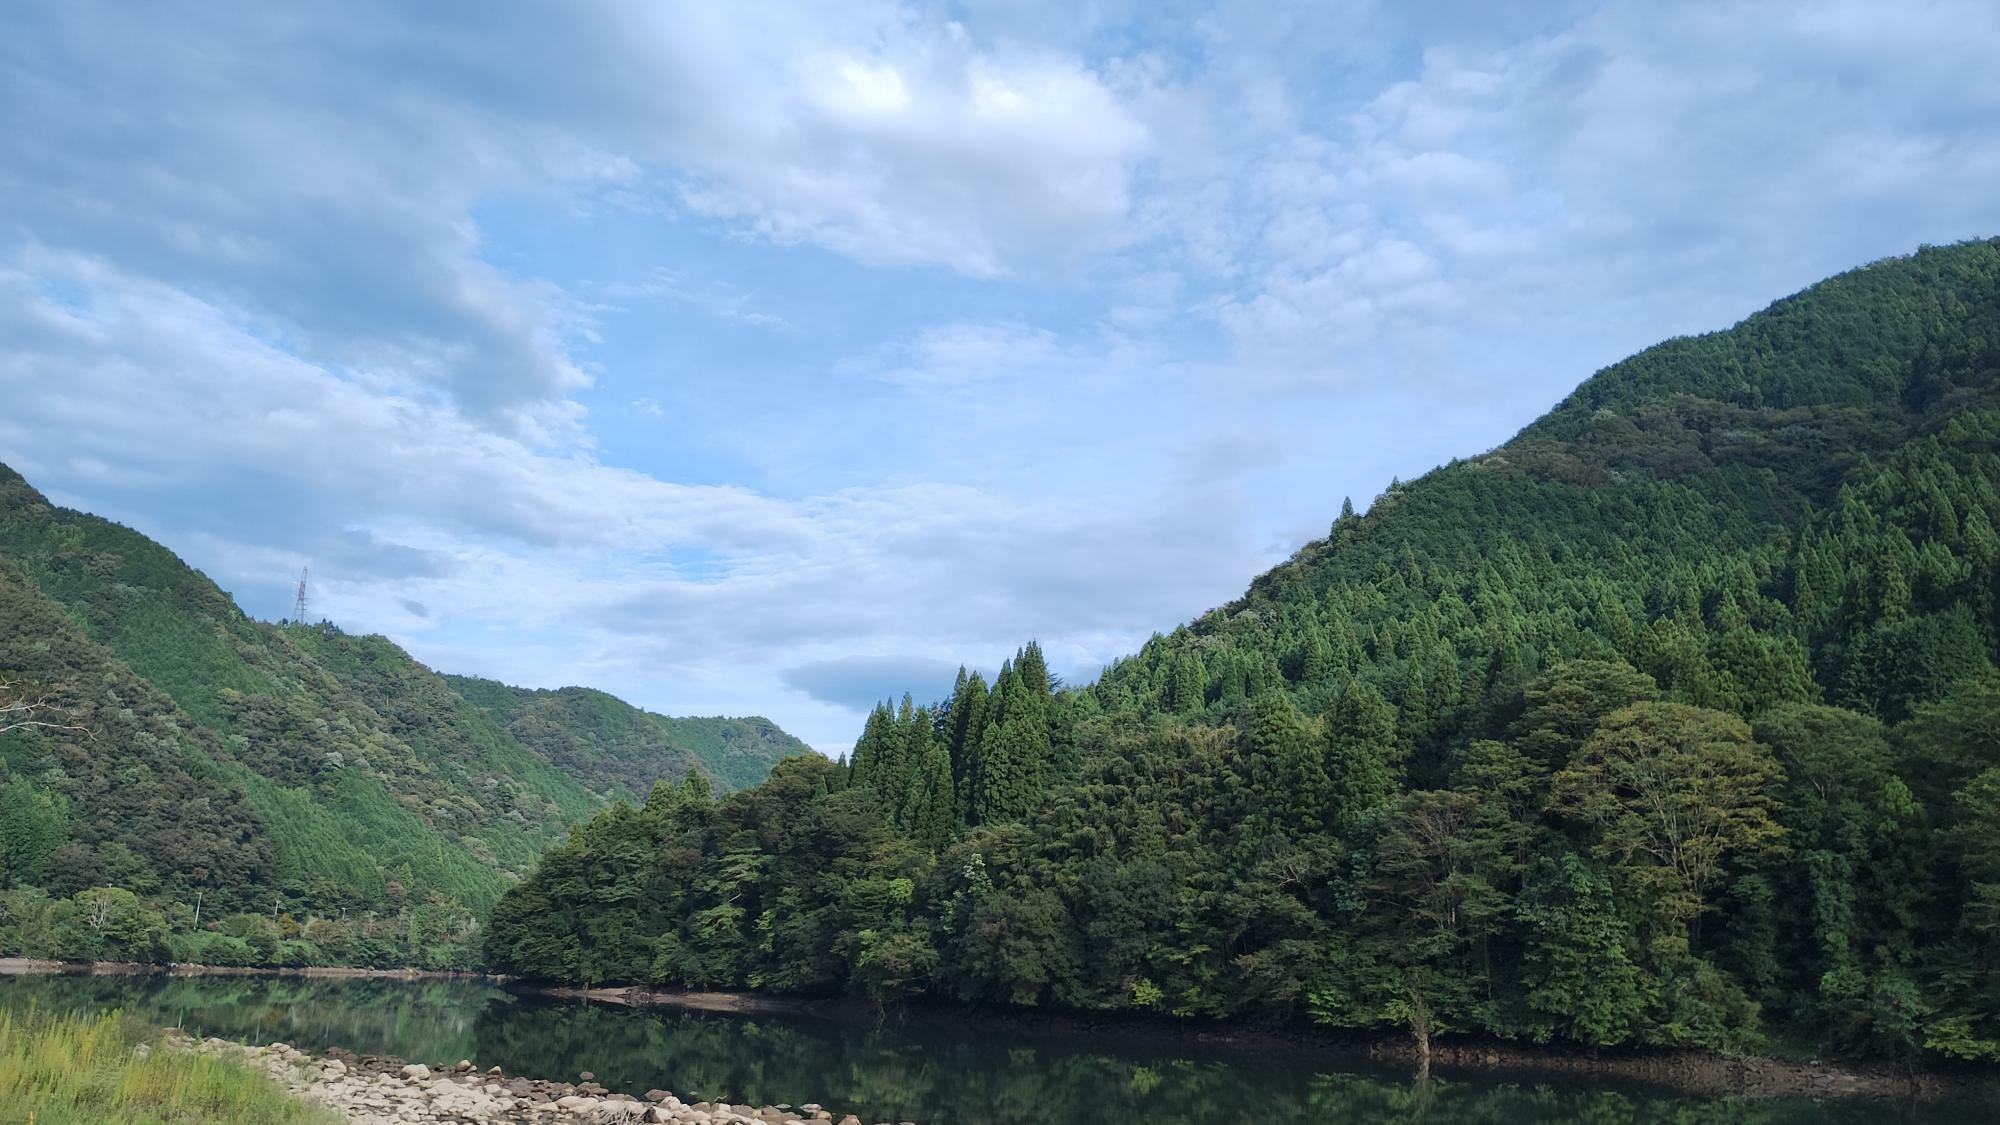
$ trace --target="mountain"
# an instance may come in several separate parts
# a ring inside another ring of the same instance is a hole
[[[1031,643],[989,683],[963,674],[950,699],[876,710],[846,762],[784,762],[763,785],[719,801],[679,789],[595,818],[499,902],[486,938],[496,968],[559,979],[764,988],[1399,1029],[1425,1058],[1433,1035],[1465,1032],[1574,1044],[1760,1049],[1776,1036],[1831,1052],[2000,1059],[2000,413],[2000,239],[1923,250],[1826,280],[1722,332],[1665,342],[1599,373],[1509,443],[1391,487],[1224,605],[1150,642],[1087,686],[1058,691]]]
[[[760,782],[781,758],[813,752],[809,746],[765,718],[669,717],[646,712],[601,691],[578,687],[548,690],[518,688],[479,678],[446,676],[446,682],[464,698],[486,711],[513,737],[594,790],[643,800],[655,782],[664,778],[680,779],[691,771],[713,778],[725,791],[745,788]]]
[[[531,744],[382,636],[352,636],[331,625],[269,624],[246,617],[223,591],[164,548],[123,526],[52,506],[19,475],[0,466],[0,681],[9,700],[44,691],[70,714],[60,725],[0,733],[0,954],[126,957],[240,963],[472,964],[474,921],[572,825],[615,799],[694,772],[724,791],[759,780],[779,755],[804,748],[764,720],[663,720],[657,738],[608,745],[600,754],[549,753],[549,746],[596,746],[602,724],[571,733],[562,724],[590,716],[551,708],[537,712]],[[603,713],[643,713],[592,692]]]

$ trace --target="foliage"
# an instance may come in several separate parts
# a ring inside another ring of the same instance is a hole
[[[667,720],[587,692],[598,712],[639,716],[664,737],[617,750],[621,772],[616,779],[509,732],[494,713],[457,691],[515,692],[487,681],[447,681],[381,637],[352,636],[329,624],[254,622],[203,576],[131,529],[52,506],[17,475],[0,466],[0,681],[10,702],[28,685],[62,722],[0,731],[0,951],[79,959],[196,960],[232,964],[346,964],[468,968],[477,963],[476,922],[568,827],[608,804],[599,788],[648,784],[702,752],[735,784],[760,779],[773,754],[797,744],[762,720]],[[110,889],[137,896],[144,935],[73,922],[102,913]],[[536,727],[551,739],[597,737],[589,713],[544,714]],[[225,918],[260,916],[279,932],[266,938],[223,932]],[[685,733],[699,750],[678,750]]]
[[[598,793],[640,799],[659,778],[680,778],[694,769],[729,791],[761,782],[779,758],[811,752],[811,748],[764,717],[667,717],[643,711],[603,692],[577,687],[548,690],[523,689],[473,677],[445,676],[446,682],[462,697],[488,712],[510,735]]]
[[[1059,689],[1031,644],[987,682],[966,673],[947,700],[878,707],[844,763],[785,762],[765,784],[709,804],[662,793],[580,830],[495,910],[486,949],[496,967],[542,977],[900,995],[1403,1029],[1419,1042],[1453,1030],[1586,1043],[1754,1047],[1772,1026],[1834,1050],[2000,1057],[2000,649],[2000,240],[1927,250],[1823,282],[1722,333],[1664,344],[1599,374],[1508,445],[1393,488],[1253,583],[1244,597],[1150,642],[1086,687]]]

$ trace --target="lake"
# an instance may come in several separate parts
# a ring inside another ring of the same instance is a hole
[[[574,1080],[585,1069],[612,1090],[638,1094],[658,1086],[687,1098],[766,1104],[819,1102],[869,1121],[913,1121],[928,1125],[1044,1125],[1115,1121],[1143,1125],[1241,1125],[1300,1122],[1352,1125],[1420,1120],[1515,1125],[1548,1122],[1774,1125],[1895,1121],[1935,1125],[1992,1121],[1990,1107],[1847,1101],[1709,1099],[1617,1084],[1447,1071],[1419,1086],[1403,1071],[1299,1048],[1230,1048],[1148,1037],[1123,1045],[1109,1033],[995,1031],[965,1020],[934,1017],[888,1026],[811,1016],[755,1016],[626,1008],[521,997],[484,983],[460,981],[313,980],[266,977],[60,976],[0,978],[0,1006],[54,1009],[121,1009],[153,1024],[253,1042],[284,1041],[311,1051],[333,1046],[431,1063],[466,1059],[528,1077]]]

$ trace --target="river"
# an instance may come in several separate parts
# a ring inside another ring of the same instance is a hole
[[[1871,1101],[1717,1100],[1613,1083],[1448,1071],[1421,1085],[1399,1070],[1303,1049],[1234,1049],[1150,1036],[1124,1043],[1106,1033],[998,1031],[956,1018],[883,1025],[803,1015],[753,1016],[617,1007],[526,998],[471,981],[316,980],[262,977],[45,976],[0,979],[0,1006],[90,1010],[116,1008],[153,1024],[254,1042],[284,1041],[311,1051],[331,1046],[434,1063],[468,1059],[521,1076],[573,1080],[586,1069],[614,1092],[667,1088],[686,1098],[763,1104],[820,1102],[874,1121],[913,1121],[928,1125],[1044,1125],[1103,1122],[1143,1125],[1243,1125],[1300,1122],[1352,1125],[1420,1120],[1511,1125],[1551,1122],[1771,1125],[1880,1122],[1950,1125],[1994,1120],[1992,1107]]]

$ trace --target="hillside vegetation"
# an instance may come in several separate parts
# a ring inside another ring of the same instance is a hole
[[[669,717],[646,712],[604,692],[578,687],[549,690],[518,688],[479,678],[447,676],[446,681],[464,698],[485,710],[511,735],[596,791],[641,801],[661,777],[682,778],[691,772],[710,777],[729,790],[759,783],[779,758],[812,752],[810,747],[765,718]]]
[[[1746,1049],[1782,1036],[1838,1052],[2000,1058],[2000,615],[2000,242],[1978,242],[1887,260],[1821,283],[1721,333],[1664,343],[1600,373],[1510,443],[1388,490],[1225,605],[1149,643],[1084,688],[1058,689],[1030,644],[990,682],[964,675],[950,699],[877,710],[847,761],[791,760],[760,787],[717,800],[692,784],[601,813],[496,906],[486,944],[497,968],[572,981],[643,981],[1289,1021],[1406,1032],[1422,1051],[1432,1035],[1475,1031],[1524,1040]]]
[[[331,625],[269,624],[247,618],[224,593],[157,543],[111,522],[54,507],[17,474],[0,466],[0,683],[46,695],[68,713],[61,725],[0,733],[0,955],[195,961],[223,964],[410,964],[467,967],[477,963],[476,921],[571,825],[632,788],[694,772],[726,789],[753,781],[798,744],[763,721],[693,720],[756,733],[726,745],[703,724],[693,747],[666,726],[652,742],[622,746],[616,775],[514,736],[497,717],[382,637],[350,635]],[[555,740],[568,716],[553,713],[542,724]]]

